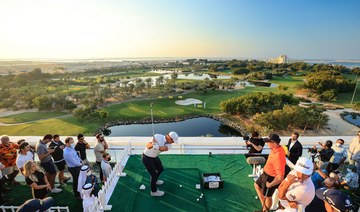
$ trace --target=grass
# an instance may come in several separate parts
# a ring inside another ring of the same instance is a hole
[[[20,123],[25,122],[33,121],[42,119],[46,119],[54,117],[66,115],[66,113],[60,112],[26,112],[24,113],[17,114],[15,115],[11,115],[3,117],[0,117],[0,122],[8,124]]]

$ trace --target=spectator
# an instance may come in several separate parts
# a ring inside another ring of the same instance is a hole
[[[17,156],[16,163],[17,167],[24,176],[24,166],[27,161],[33,161],[34,156],[30,150],[30,145],[26,142],[22,142],[19,147],[19,155]]]
[[[284,149],[280,145],[281,138],[276,134],[270,134],[268,138],[264,139],[264,140],[268,145],[271,150],[266,163],[263,169],[264,171],[254,184],[255,189],[260,200],[262,205],[262,209],[266,211],[270,210],[272,203],[272,196],[275,191],[284,178],[285,172],[285,166],[286,162],[285,153]]]
[[[103,173],[101,167],[101,163],[103,159],[103,155],[106,151],[107,148],[108,150],[108,145],[104,137],[101,133],[99,133],[96,135],[97,143],[94,148],[94,152],[96,157],[96,162],[99,167],[100,175],[100,180],[103,181]]]
[[[43,140],[40,140],[37,146],[36,145],[36,150],[38,157],[40,161],[40,165],[45,171],[46,176],[50,184],[52,193],[58,193],[62,191],[61,189],[55,187],[55,183],[56,171],[54,163],[51,157],[51,155],[54,151],[55,150],[47,147],[47,143],[51,142],[52,138],[53,138],[51,134],[48,134],[43,137]]]
[[[334,150],[332,148],[333,142],[330,140],[328,140],[324,143],[326,144],[322,144],[320,141],[319,143],[321,146],[321,150],[318,150],[319,156],[319,160],[318,165],[320,168],[325,167],[326,167],[334,153]],[[313,147],[316,148],[316,146]]]
[[[263,148],[265,144],[265,143],[258,132],[253,132],[251,137],[250,140],[246,141],[246,146],[249,147],[250,147],[250,149],[248,153],[261,153]]]
[[[329,189],[323,188],[316,190],[316,196],[323,201],[327,212],[339,212],[337,211],[346,212],[353,212],[354,210],[352,202],[349,195],[346,194],[337,189],[331,188]]]
[[[18,146],[17,144],[10,142],[10,140],[8,136],[5,135],[0,138],[1,142],[0,147],[0,161],[5,167],[2,171],[2,175],[6,175],[8,184],[19,185],[20,183],[15,180],[15,178],[19,172],[19,171],[16,165],[17,152]]]
[[[60,140],[60,136],[55,134],[52,141],[49,145],[50,150],[51,149],[54,149],[54,152],[51,154],[53,158],[54,162],[54,163],[58,169],[58,177],[60,185],[61,185],[67,182],[70,178],[64,176],[64,172],[66,164],[63,154],[63,149],[65,148],[65,144]]]
[[[358,136],[354,138],[350,144],[349,149],[349,163],[355,165],[357,168],[357,173],[360,174],[360,139],[359,141],[360,135],[360,130],[357,135]]]
[[[32,199],[28,200],[18,208],[17,212],[33,212],[37,211],[42,212],[46,211],[54,204],[55,200],[51,197],[47,197],[47,198],[40,200],[42,199]]]
[[[31,152],[33,156],[33,160],[35,160],[35,152],[36,154],[35,148],[37,148],[33,145],[30,145],[29,143],[30,148],[30,152]],[[25,143],[25,139],[21,139],[17,141],[17,144],[20,146],[24,141]]]
[[[292,133],[291,137],[288,142],[286,146],[288,150],[288,154],[287,158],[295,165],[298,159],[298,158],[302,156],[302,150],[303,148],[301,144],[298,140],[299,136],[299,133],[295,132],[293,133]],[[286,165],[285,173],[285,177],[291,171],[290,167]]]
[[[92,174],[91,167],[87,165],[83,165],[81,168],[79,176],[78,185],[77,190],[81,193],[79,194],[84,195],[80,192],[83,190],[83,186],[90,183],[92,185],[93,189],[92,188],[91,194],[92,194],[97,197],[98,196],[99,188],[97,178],[96,176]]]
[[[103,159],[101,163],[101,167],[103,174],[103,178],[104,176],[103,180],[106,181],[107,181],[108,178],[110,174],[112,169],[110,164],[109,163],[110,159],[111,161],[111,155],[108,153],[104,153],[103,155]]]
[[[339,139],[335,142],[337,143],[331,148],[334,150],[334,153],[330,160],[330,161],[333,165],[335,170],[339,168],[339,166],[343,164],[345,161],[347,156],[347,152],[345,148],[343,147],[344,143],[344,141],[343,139]]]
[[[330,174],[333,170],[332,164],[330,163],[328,163],[328,164],[324,169],[320,169],[317,165],[315,165],[316,169],[314,173],[311,177],[311,179],[315,187],[315,190],[322,187],[322,184],[325,179],[329,177]]]
[[[46,197],[48,193],[48,190],[51,190],[51,187],[47,178],[44,174],[38,167],[36,163],[37,162],[31,161],[27,161],[24,166],[24,170],[25,180],[28,186],[29,185],[32,189],[32,194],[33,198],[42,199]]]
[[[341,184],[342,187],[348,190],[354,190],[358,189],[359,185],[358,180],[359,182],[359,176],[357,173],[357,167],[354,165],[351,164],[347,166],[347,171],[348,173],[340,180],[342,180],[340,184]]]
[[[11,201],[5,198],[3,193],[6,191],[5,184],[5,180],[2,174],[2,170],[6,167],[0,162],[0,205],[2,205]]]
[[[90,145],[86,142],[83,134],[78,134],[77,138],[78,140],[77,144],[75,145],[75,149],[78,153],[82,161],[83,165],[87,165],[90,166],[90,164],[88,160],[87,161],[86,153],[86,149],[89,149],[90,147]]]
[[[296,164],[294,168],[280,184],[278,190],[278,195],[281,205],[285,209],[297,209],[300,203],[304,208],[309,205],[312,201],[315,195],[315,189],[310,177],[313,171],[313,164],[311,160],[304,157],[298,159]]]
[[[81,199],[80,194],[77,190],[78,184],[78,180],[80,171],[82,164],[82,162],[80,158],[74,148],[75,146],[75,144],[73,138],[69,137],[68,136],[65,140],[66,148],[65,146],[64,152],[64,156],[68,169],[72,176],[73,180],[73,191],[76,199]]]

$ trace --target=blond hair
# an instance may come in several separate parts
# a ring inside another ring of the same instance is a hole
[[[36,162],[29,160],[31,161],[27,161],[24,165],[24,173],[25,177],[29,177],[29,179],[35,182],[38,182],[38,180],[36,176],[31,172],[33,164],[35,164],[36,168],[36,171],[42,172],[42,170],[38,167]]]

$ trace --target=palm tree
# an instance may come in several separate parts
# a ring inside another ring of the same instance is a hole
[[[176,79],[178,78],[178,74],[175,72],[174,71],[171,75],[171,79],[175,82],[173,82],[173,86],[175,89]]]
[[[147,91],[148,89],[148,93],[149,95],[149,91],[152,85],[152,79],[150,78],[146,78],[145,80]]]

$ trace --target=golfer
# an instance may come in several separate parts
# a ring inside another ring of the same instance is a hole
[[[162,185],[164,181],[158,180],[160,175],[164,169],[163,168],[162,163],[158,156],[162,151],[167,151],[171,148],[171,144],[177,143],[179,138],[177,133],[173,131],[166,135],[155,134],[152,139],[147,145],[143,153],[142,161],[150,175],[151,189],[151,196],[163,196],[164,192],[157,189],[157,185]]]
[[[272,204],[272,195],[284,178],[286,161],[284,149],[280,145],[280,141],[281,141],[280,137],[276,134],[270,134],[267,138],[263,139],[268,145],[271,150],[266,163],[263,169],[264,171],[263,173],[257,180],[254,184],[255,189],[260,200],[262,205],[262,211],[269,211]]]

